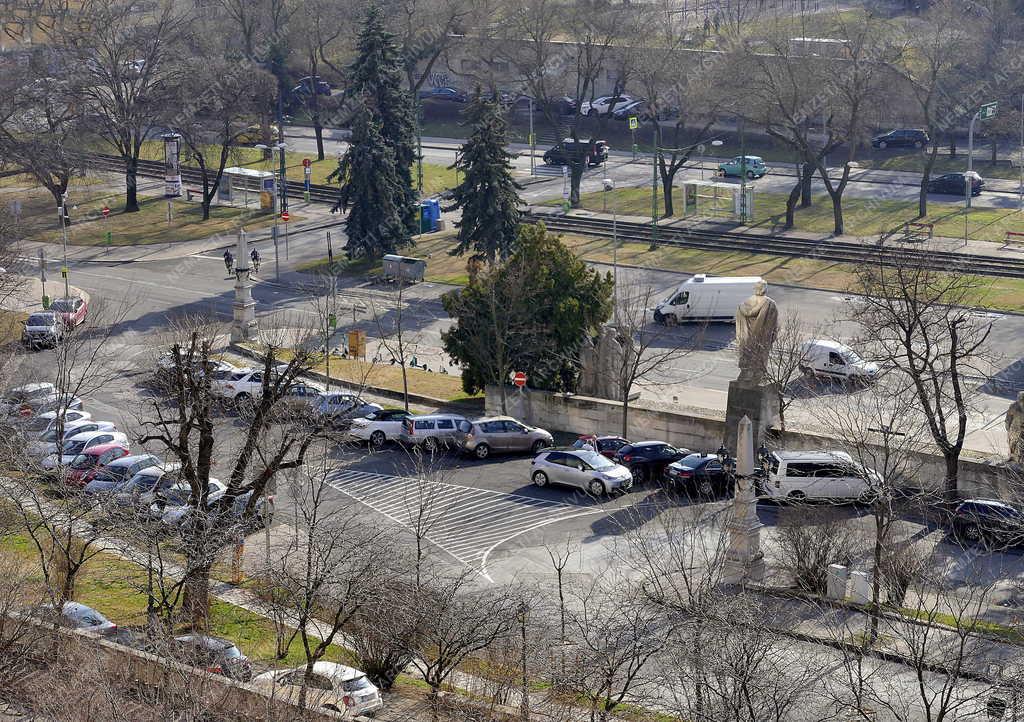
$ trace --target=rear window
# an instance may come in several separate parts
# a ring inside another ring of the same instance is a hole
[[[364,675],[350,680],[343,681],[341,685],[343,691],[348,692],[353,692],[371,689],[372,685]]]
[[[54,316],[47,314],[31,314],[27,321],[27,326],[48,326],[52,325],[54,321]]]

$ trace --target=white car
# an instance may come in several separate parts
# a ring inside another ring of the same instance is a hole
[[[160,520],[167,524],[177,524],[189,509],[188,504],[191,493],[191,488],[188,482],[178,480],[168,486],[145,493],[139,499],[140,505],[148,505],[148,517],[154,521]],[[226,485],[214,478],[210,478],[207,485],[208,503],[220,498],[226,491]]]
[[[127,448],[129,444],[127,435],[121,432],[111,431],[90,431],[67,438],[64,442],[59,456],[55,453],[43,459],[40,466],[45,470],[54,470],[61,466],[69,464],[80,454],[87,449],[107,443],[121,443]]]
[[[172,352],[166,352],[159,357],[156,363],[156,370],[158,375],[169,376],[174,369],[174,358]],[[228,371],[237,370],[234,365],[219,359],[211,358],[209,361],[209,372],[213,374],[219,371]],[[199,365],[198,358],[194,364],[197,369]]]
[[[592,101],[588,102],[583,102],[580,107],[581,114],[593,117],[599,115],[606,115],[616,108],[620,108],[636,100],[633,97],[625,94],[618,95],[609,95],[596,98]]]
[[[381,694],[362,671],[332,662],[320,661],[313,665],[312,676],[307,685],[307,702],[311,705],[316,705],[340,712],[348,716],[369,715],[383,708]],[[306,669],[299,668],[276,670],[257,675],[251,684],[273,689],[276,696],[294,702],[298,701]]]
[[[45,433],[55,428],[57,425],[58,411],[49,411],[31,418],[24,421],[23,425],[19,426],[19,430],[28,436]],[[92,418],[90,413],[82,410],[68,410],[63,414],[65,427],[77,421],[88,420]]]
[[[15,414],[28,402],[51,396],[56,393],[56,388],[53,383],[43,382],[39,383],[32,383],[10,389],[0,403],[0,412],[6,415]]]
[[[399,409],[382,409],[371,413],[364,417],[353,419],[347,435],[355,440],[366,442],[376,448],[380,448],[389,441],[401,439],[403,425],[406,419],[412,417],[409,412]]]
[[[40,457],[55,454],[63,442],[77,435],[95,431],[117,431],[114,423],[106,421],[94,421],[90,419],[70,422],[65,423],[61,439],[57,439],[57,429],[54,427],[40,434],[35,441],[29,443],[26,448],[26,453],[31,456]]]
[[[229,398],[233,398],[234,394],[226,387],[231,383],[242,380],[258,370],[251,367],[236,367],[231,369],[218,370],[211,375],[210,382],[211,394],[216,397]]]
[[[226,400],[241,404],[250,402],[261,396],[263,384],[263,369],[241,369],[237,374],[233,374],[230,379],[223,383],[220,395]],[[277,373],[283,373],[287,368],[287,364],[280,364],[274,368]]]

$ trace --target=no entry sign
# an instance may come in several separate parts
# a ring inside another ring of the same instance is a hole
[[[288,211],[283,211],[281,214],[281,218],[284,222],[288,222],[290,219],[290,215]]]
[[[522,388],[526,385],[527,377],[524,372],[519,371],[514,374],[513,378],[513,382],[517,387]]]

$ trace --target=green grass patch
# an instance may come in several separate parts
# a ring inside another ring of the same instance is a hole
[[[902,615],[930,623],[941,624],[952,628],[999,638],[1015,644],[1024,644],[1024,634],[1018,629],[994,622],[985,620],[958,618],[950,614],[929,610],[909,608],[904,607],[899,610]]]

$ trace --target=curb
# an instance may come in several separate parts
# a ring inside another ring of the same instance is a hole
[[[476,411],[482,412],[484,399],[480,398],[479,403],[475,401],[451,401],[419,394],[408,393],[409,402],[439,408],[451,408]],[[404,402],[404,395],[400,392],[386,388],[368,385],[362,385],[361,390],[377,395]],[[231,342],[228,347],[229,351],[254,360],[263,360],[260,354],[235,342]],[[308,371],[305,375],[322,382],[329,382],[343,386],[351,386],[349,382],[332,377],[317,371]]]

